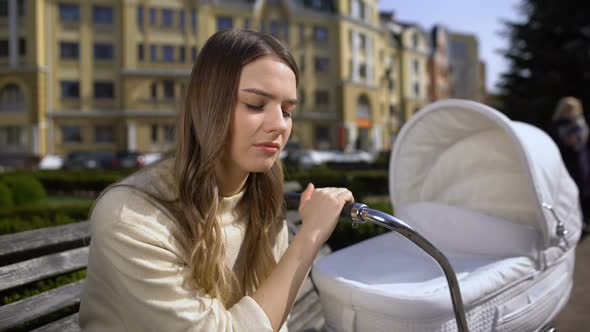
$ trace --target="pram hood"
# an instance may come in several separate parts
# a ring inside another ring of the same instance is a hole
[[[545,251],[544,255],[537,256],[550,266],[562,256],[564,247],[574,246],[580,235],[581,217],[577,187],[567,172],[558,149],[552,139],[540,129],[524,123],[513,121],[494,109],[475,102],[451,99],[434,103],[422,109],[407,122],[398,135],[391,154],[389,185],[391,199],[396,211],[408,205],[424,202],[440,203],[449,206],[467,209],[516,224],[534,227],[541,235],[536,245],[539,253]],[[543,203],[550,204],[567,231],[567,241],[563,241],[558,234],[557,228],[559,222],[549,210],[543,207]]]

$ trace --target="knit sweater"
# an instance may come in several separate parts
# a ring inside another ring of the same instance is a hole
[[[80,312],[80,326],[86,331],[272,331],[271,321],[253,298],[246,296],[230,308],[226,308],[220,300],[188,287],[189,270],[187,266],[187,256],[180,241],[180,229],[169,214],[156,203],[136,190],[128,187],[114,187],[99,197],[91,215],[91,240],[86,282],[81,301]],[[239,218],[235,208],[242,196],[242,192],[234,196],[222,198],[220,204],[220,220],[224,236],[225,262],[229,268],[233,268],[245,235],[247,219]],[[146,171],[138,173],[124,180],[123,183],[133,185],[166,198],[173,194],[172,185],[172,160],[167,160]],[[278,261],[288,246],[288,234],[284,221],[273,252]],[[285,323],[280,331],[287,331]]]

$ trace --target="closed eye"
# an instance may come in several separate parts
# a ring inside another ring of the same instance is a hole
[[[245,103],[247,107],[248,108],[252,110],[256,110],[259,111],[263,109],[264,105],[254,105]]]

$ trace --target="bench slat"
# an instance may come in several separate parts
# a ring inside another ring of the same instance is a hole
[[[45,256],[6,266],[0,267],[0,291],[2,291],[49,277],[78,270],[86,267],[88,259],[88,247],[84,247],[55,254]]]
[[[6,330],[20,326],[34,319],[40,318],[57,311],[80,303],[80,298],[84,283],[84,279],[76,282],[54,289],[48,291],[32,297],[0,307],[0,331]]]
[[[55,247],[62,247],[69,243],[81,242],[90,238],[90,221],[86,221],[60,226],[50,227],[0,236],[0,260],[2,266],[33,257],[48,252],[48,248]],[[20,256],[15,258],[12,256]]]
[[[63,318],[47,325],[40,327],[36,329],[32,330],[32,332],[78,332],[81,330],[79,324],[79,314],[78,313],[71,315]]]
[[[291,315],[287,323],[290,331],[302,331],[305,325],[306,326],[322,325],[320,320],[323,319],[321,303],[320,303],[318,295],[314,292],[309,292],[301,301],[294,306],[291,312]]]

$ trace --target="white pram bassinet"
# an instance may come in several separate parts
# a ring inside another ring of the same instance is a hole
[[[390,195],[398,218],[405,221],[443,252],[451,263],[459,281],[470,331],[536,331],[549,322],[567,302],[573,282],[574,250],[580,234],[581,220],[577,188],[566,169],[555,144],[544,132],[532,126],[510,120],[498,111],[478,103],[459,100],[447,100],[429,105],[413,116],[400,132],[392,152],[390,167]],[[338,251],[318,261],[312,270],[312,277],[318,289],[328,329],[338,331],[457,331],[457,326],[446,280],[436,263],[412,243],[397,233],[391,232]],[[553,210],[543,207],[544,203],[551,205]]]

